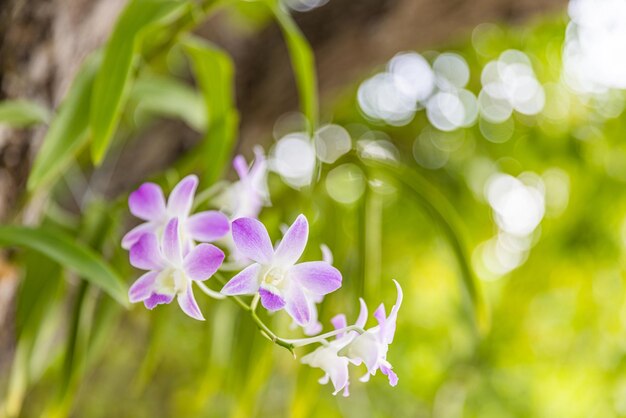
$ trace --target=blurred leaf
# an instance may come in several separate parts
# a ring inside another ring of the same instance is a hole
[[[302,112],[309,122],[309,132],[311,135],[317,126],[318,118],[318,104],[317,81],[315,67],[314,56],[310,45],[290,15],[281,6],[280,2],[275,0],[267,0],[268,5],[271,9],[277,21],[280,26],[286,41],[297,86],[300,99],[300,104]]]
[[[234,74],[232,61],[226,53],[206,42],[197,38],[186,38],[184,42],[184,47],[192,62],[193,69],[204,98],[207,114],[207,130],[200,149],[195,158],[200,157],[203,169],[203,179],[206,184],[213,184],[221,176],[230,160],[231,155],[237,135],[238,114],[234,105]]]
[[[0,244],[7,246],[17,245],[29,248],[42,253],[64,266],[77,272],[79,275],[102,289],[124,306],[128,305],[125,286],[117,274],[101,257],[92,250],[59,230],[44,227],[36,228],[17,226],[0,226]]]
[[[16,335],[18,339],[24,334],[32,338],[36,333],[43,316],[54,299],[61,281],[61,268],[58,263],[37,253],[28,252],[23,255],[23,265],[25,268],[25,275],[21,283],[16,305]]]
[[[25,100],[12,100],[0,102],[0,125],[7,124],[5,125],[16,127],[23,127],[35,124],[47,122],[50,116],[50,112],[48,110],[37,103]]]
[[[189,126],[198,131],[203,132],[206,127],[206,108],[202,97],[190,87],[183,83],[171,77],[155,76],[145,76],[136,80],[134,84],[128,100],[137,103],[137,110],[183,119]]]
[[[174,17],[187,7],[187,2],[167,0],[132,0],[122,13],[106,46],[102,66],[96,78],[94,86],[94,93],[91,100],[90,122],[93,138],[91,150],[92,158],[95,164],[99,164],[104,158],[120,116],[120,112],[127,94],[132,76],[133,69],[143,37],[147,30]]]
[[[34,162],[28,181],[28,190],[32,191],[41,186],[53,184],[74,157],[87,142],[89,138],[87,131],[89,120],[90,101],[94,79],[101,60],[101,53],[95,53],[88,58],[80,69],[69,91],[45,136],[42,146]]]
[[[430,214],[439,224],[443,232],[447,237],[457,258],[462,274],[462,282],[472,306],[476,325],[481,332],[485,333],[489,330],[490,324],[489,312],[481,291],[481,287],[472,267],[468,252],[465,228],[461,219],[453,205],[444,196],[416,171],[405,166],[378,161],[365,160],[367,165],[387,172],[399,181],[416,201],[427,210]]]

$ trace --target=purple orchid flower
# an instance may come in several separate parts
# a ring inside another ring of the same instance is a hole
[[[193,295],[192,286],[193,281],[204,281],[208,279],[218,270],[224,259],[224,253],[218,248],[211,244],[201,244],[185,252],[180,238],[181,232],[178,218],[173,218],[166,224],[160,243],[155,233],[144,233],[130,249],[130,262],[135,267],[149,272],[139,278],[131,287],[129,291],[129,298],[131,303],[143,301],[147,309],[153,309],[156,305],[171,303],[175,295],[181,308],[186,314],[195,319],[205,320]]]
[[[350,361],[347,357],[337,354],[353,341],[358,334],[355,330],[338,334],[335,339],[319,347],[312,352],[302,357],[301,362],[312,367],[321,368],[325,373],[323,377],[319,379],[319,384],[326,384],[330,381],[333,385],[335,390],[333,396],[343,390],[343,397],[349,396],[349,372],[348,368]],[[360,299],[361,307],[360,313],[355,325],[361,328],[365,325],[367,318],[367,307],[363,299]],[[335,329],[341,329],[346,328],[347,324],[346,318],[344,314],[338,314],[331,321]]]
[[[194,175],[188,175],[177,184],[172,191],[166,203],[162,189],[154,183],[145,183],[129,195],[129,205],[131,213],[146,222],[135,227],[122,238],[122,247],[129,250],[144,234],[151,233],[159,235],[167,223],[174,217],[178,217],[182,243],[187,249],[193,245],[193,241],[202,242],[212,242],[226,235],[230,229],[229,221],[225,214],[218,211],[204,211],[190,216],[195,192],[198,185],[198,177]]]
[[[397,314],[402,302],[403,296],[402,289],[398,282],[394,280],[398,294],[396,302],[392,308],[389,316],[386,316],[384,304],[381,304],[374,313],[374,317],[378,320],[378,325],[357,336],[345,347],[339,353],[340,356],[344,355],[350,359],[350,362],[356,365],[365,364],[368,371],[360,380],[365,382],[369,380],[370,375],[375,375],[378,369],[388,377],[391,386],[396,386],[398,381],[398,377],[392,369],[392,365],[386,359],[389,345],[393,342],[396,326]]]
[[[252,218],[239,218],[232,223],[232,232],[235,245],[242,255],[255,262],[235,276],[224,286],[221,293],[227,295],[249,295],[259,293],[262,305],[271,312],[283,309],[301,326],[305,326],[311,322],[312,295],[325,295],[338,289],[341,285],[342,277],[339,271],[326,262],[318,261],[295,264],[301,256],[308,240],[308,223],[304,215],[299,215],[275,249],[272,246],[267,230],[261,222]]]
[[[253,163],[250,167],[242,155],[236,156],[233,161],[233,166],[238,175],[240,180],[229,186],[217,199],[222,209],[231,215],[231,219],[235,219],[245,217],[257,218],[263,206],[270,206],[269,193],[267,183],[267,174],[268,170],[267,163],[263,151],[261,147],[254,147],[255,158]]]

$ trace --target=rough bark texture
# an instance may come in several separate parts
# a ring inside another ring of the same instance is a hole
[[[315,53],[322,101],[331,99],[337,90],[365,75],[371,68],[384,62],[400,50],[431,48],[457,38],[482,22],[519,22],[537,14],[565,9],[566,0],[332,0],[326,6],[310,12],[296,14],[295,18],[312,45]],[[8,98],[29,98],[52,108],[58,105],[84,57],[104,42],[126,0],[3,0],[0,10],[0,100]],[[237,100],[241,115],[241,142],[243,146],[266,138],[275,120],[283,113],[297,109],[296,90],[287,54],[280,31],[274,24],[251,37],[235,32],[218,16],[198,31],[225,47],[235,58],[237,77]],[[102,188],[113,194],[127,189],[145,177],[167,166],[196,139],[196,135],[176,122],[160,122],[124,150],[111,177]],[[7,221],[24,190],[30,165],[45,132],[45,127],[15,130],[0,127],[0,221]],[[11,300],[15,287],[11,282],[18,276],[5,274],[0,270],[0,302]],[[0,310],[0,330],[9,330],[7,314],[11,309]],[[7,336],[0,335],[0,353],[7,353]]]

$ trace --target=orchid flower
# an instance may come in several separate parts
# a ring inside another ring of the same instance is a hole
[[[330,381],[333,385],[335,390],[332,394],[336,395],[339,391],[343,390],[343,397],[349,396],[349,373],[348,368],[350,361],[347,357],[337,354],[346,346],[359,334],[355,331],[339,333],[334,340],[326,343],[302,358],[301,362],[310,366],[320,368],[325,372],[324,376],[318,380],[320,384],[326,384]],[[360,313],[355,325],[361,328],[365,325],[367,317],[367,307],[363,299],[360,299],[361,307]],[[338,314],[331,321],[335,329],[341,329],[346,328],[347,324],[346,318],[344,314]]]
[[[311,321],[312,295],[325,295],[338,289],[342,282],[341,273],[328,263],[321,261],[305,262],[296,264],[303,252],[308,240],[308,223],[304,215],[299,215],[274,250],[265,226],[258,220],[251,218],[240,218],[232,222],[232,232],[235,245],[242,255],[255,262],[234,276],[224,287],[220,293],[227,295],[250,295],[259,293],[262,305],[271,312],[283,309],[301,326],[307,326]]]
[[[224,259],[224,253],[212,244],[201,244],[185,252],[181,237],[180,221],[176,217],[167,222],[160,241],[154,233],[144,233],[130,249],[130,263],[135,267],[149,272],[139,278],[131,287],[129,291],[129,298],[132,303],[143,301],[147,309],[152,309],[157,305],[170,303],[176,295],[180,308],[193,319],[205,320],[193,295],[192,284],[195,280],[199,282],[209,279],[218,270]]]
[[[338,354],[347,356],[353,364],[358,365],[364,363],[367,368],[367,372],[360,380],[365,382],[369,380],[370,375],[375,375],[378,369],[388,377],[391,386],[396,386],[398,381],[398,377],[392,369],[392,365],[386,359],[389,345],[393,342],[396,326],[397,314],[402,302],[403,296],[402,290],[398,282],[394,280],[398,292],[396,303],[392,308],[389,316],[386,316],[384,304],[381,304],[374,313],[374,317],[378,320],[378,325],[357,336],[345,347]]]
[[[234,219],[245,217],[257,218],[263,206],[269,206],[270,203],[267,182],[267,163],[261,147],[255,147],[255,158],[253,164],[249,167],[243,155],[237,155],[233,161],[233,166],[238,175],[240,180],[234,183],[221,195],[217,199],[222,209]]]
[[[166,203],[162,189],[154,183],[145,183],[129,195],[129,205],[131,213],[146,222],[135,227],[122,238],[122,247],[129,250],[144,235],[148,233],[159,235],[167,223],[174,217],[178,218],[183,247],[187,249],[193,245],[193,241],[202,242],[212,242],[226,235],[230,228],[228,217],[219,211],[204,211],[190,216],[194,196],[198,183],[198,176],[190,175],[182,179],[173,189]]]

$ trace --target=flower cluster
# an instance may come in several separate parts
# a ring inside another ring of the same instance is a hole
[[[379,370],[388,377],[391,386],[396,386],[398,378],[387,359],[388,346],[393,342],[396,326],[397,314],[402,302],[402,290],[398,282],[394,280],[398,294],[396,303],[387,317],[383,303],[374,312],[378,325],[360,334],[356,331],[339,332],[334,340],[329,342],[324,340],[322,346],[302,358],[302,362],[311,366],[321,368],[326,374],[320,379],[320,383],[325,384],[330,380],[335,388],[334,395],[343,390],[344,397],[349,395],[349,377],[348,368],[349,364],[360,365],[364,363],[368,371],[360,380],[365,382]],[[368,315],[368,310],[364,300],[360,299],[361,308],[358,318],[354,325],[359,328],[364,328]],[[341,330],[347,328],[347,321],[344,314],[338,314],[330,321],[336,330]]]
[[[173,189],[167,201],[161,188],[153,183],[145,183],[129,196],[130,212],[144,222],[127,233],[122,240],[122,247],[128,250],[131,265],[146,272],[129,288],[130,302],[143,302],[148,309],[177,300],[183,312],[197,320],[205,319],[192,292],[194,285],[210,296],[221,298],[229,296],[253,295],[250,305],[238,300],[248,310],[268,338],[288,348],[317,343],[324,345],[302,358],[302,362],[322,369],[326,374],[321,382],[332,381],[336,393],[342,390],[348,395],[348,364],[365,364],[368,372],[361,380],[365,381],[380,369],[394,387],[398,379],[386,358],[389,344],[393,341],[397,314],[402,298],[402,291],[397,281],[398,298],[388,317],[382,304],[373,314],[379,323],[376,327],[364,330],[367,317],[367,307],[361,299],[361,314],[354,325],[347,326],[345,315],[338,315],[331,321],[337,330],[321,335],[316,335],[323,329],[318,320],[317,306],[324,296],[342,287],[342,275],[332,264],[332,254],[326,246],[322,246],[322,261],[299,262],[308,243],[309,225],[305,215],[299,215],[285,231],[281,240],[273,245],[265,226],[256,218],[263,207],[270,203],[267,188],[267,167],[263,153],[257,150],[255,163],[249,168],[242,156],[235,157],[234,166],[240,178],[215,200],[221,211],[213,210],[192,213],[194,198],[199,181],[195,175],[186,176]],[[269,312],[284,310],[309,338],[298,340],[288,340],[277,337],[255,314],[258,301]],[[231,261],[242,268],[217,293],[202,283],[224,269],[225,253],[218,245],[227,249]],[[330,343],[324,338],[336,336]]]

